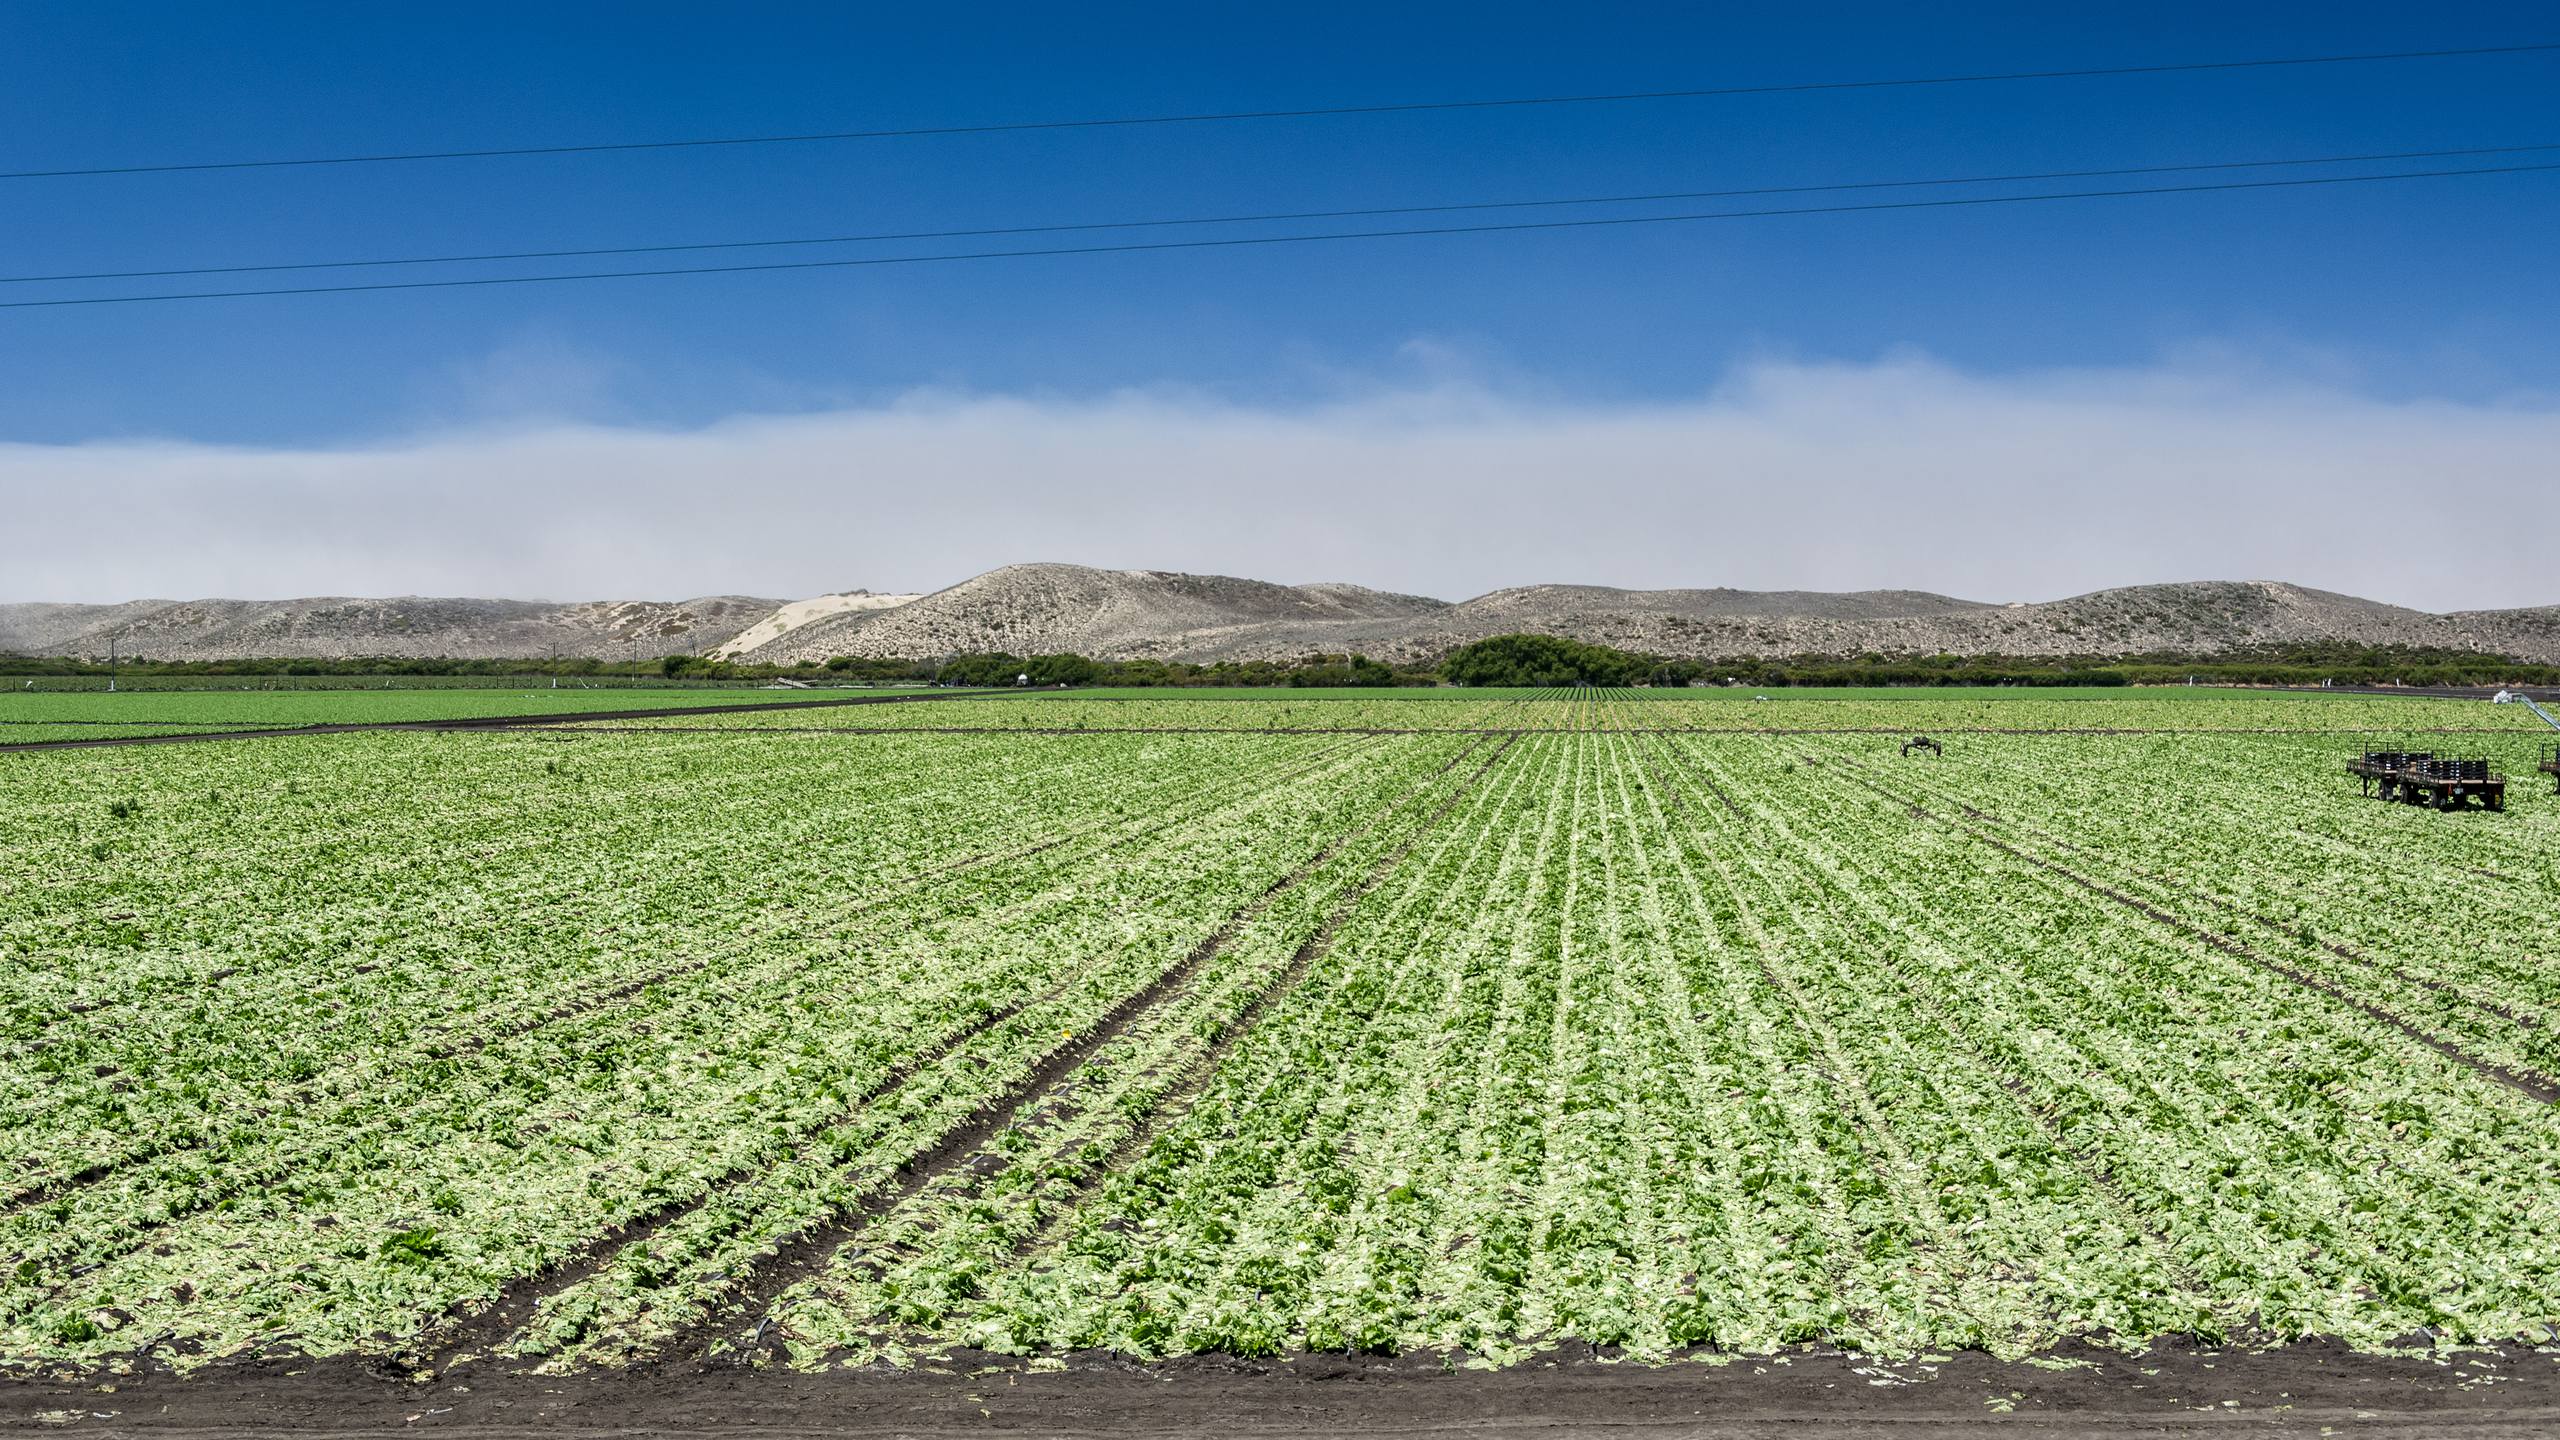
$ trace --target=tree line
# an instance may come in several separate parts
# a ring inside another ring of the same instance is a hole
[[[1677,659],[1547,635],[1513,633],[1464,644],[1435,662],[1384,662],[1356,654],[1318,653],[1285,660],[1222,661],[1106,660],[1069,653],[1023,656],[998,651],[922,661],[843,656],[784,665],[743,663],[680,653],[643,661],[564,657],[537,660],[382,657],[168,661],[135,656],[116,661],[0,654],[0,676],[124,678],[137,681],[268,677],[285,684],[347,679],[412,677],[451,684],[563,679],[622,685],[778,682],[873,685],[1186,687],[1601,686],[2106,686],[2180,683],[2427,686],[2560,685],[2560,667],[2467,650],[2332,643],[2257,647],[2214,654],[2159,652],[2131,656],[1867,655]]]

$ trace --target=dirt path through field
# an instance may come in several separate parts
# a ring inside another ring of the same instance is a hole
[[[2142,1358],[2074,1351],[2060,1370],[1966,1354],[1933,1362],[1887,1365],[1832,1353],[1649,1368],[1576,1358],[1500,1371],[1445,1370],[1435,1357],[1363,1359],[1305,1356],[1263,1365],[1211,1359],[1142,1365],[1089,1356],[1044,1373],[1001,1359],[931,1371],[800,1374],[680,1367],[571,1378],[461,1372],[432,1383],[401,1383],[344,1363],[125,1378],[107,1392],[94,1385],[17,1382],[0,1389],[0,1431],[113,1436],[448,1436],[479,1440],[568,1434],[671,1437],[934,1436],[988,1433],[1071,1436],[1480,1434],[1496,1436],[1824,1440],[1852,1436],[2364,1436],[2496,1440],[2560,1433],[2560,1354],[2517,1351],[2441,1357],[2356,1355],[2323,1343],[2256,1354],[2161,1346]]]

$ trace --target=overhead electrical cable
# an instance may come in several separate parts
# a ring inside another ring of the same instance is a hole
[[[218,161],[158,162],[0,171],[0,181],[365,165],[906,139],[931,137],[1193,125],[1356,116],[1515,109],[2193,73],[2207,73],[2474,57],[2516,56],[2560,51],[2560,41],[2471,47],[1848,80],[1812,81],[1645,91],[982,123],[660,140],[516,146]]]
[[[2131,176],[2560,152],[2560,144],[2534,144],[1946,177],[1419,205],[866,233],[802,237],[190,267],[0,276],[0,285],[8,285],[474,263],[971,238],[1041,234],[1382,217],[1386,216],[1649,203],[1786,195],[2127,177]]]
[[[1256,247],[1419,237],[1576,230],[1793,216],[1812,216],[2018,205],[2092,199],[2285,189],[2560,171],[2560,161],[2488,167],[2196,183],[2180,185],[1773,208],[1373,230],[1130,242],[1101,245],[771,262],[717,266],[375,282],[355,284],[0,301],[0,309],[45,308],[280,296],[450,289],[697,275],[758,273],[950,263],[955,262]]]

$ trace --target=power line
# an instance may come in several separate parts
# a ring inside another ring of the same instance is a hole
[[[2506,56],[2560,51],[2560,41],[2512,45],[1858,80],[1821,81],[1630,92],[1012,122],[803,133],[201,162],[172,162],[0,172],[2,181],[634,152],[1017,133],[1585,105],[2189,73],[2200,73],[2469,57]]]
[[[804,237],[176,268],[0,276],[1,285],[454,264],[1008,236],[1527,209],[2066,180],[2539,153],[2560,150],[2560,144],[2533,144],[1967,176],[1442,204],[873,233]]]
[[[1675,214],[1149,242],[899,256],[863,257],[716,266],[385,282],[313,287],[284,287],[0,302],[0,308],[47,308],[194,300],[466,288],[693,275],[758,273],[1107,254],[1231,248],[1399,238],[1588,229],[1759,218],[1959,208],[2105,198],[2313,187],[2442,178],[2560,171],[2560,162],[2475,168],[2207,183],[2149,187]]]

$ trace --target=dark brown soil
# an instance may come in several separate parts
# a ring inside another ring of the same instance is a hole
[[[182,1380],[164,1373],[85,1382],[0,1381],[0,1431],[51,1430],[98,1436],[364,1436],[440,1434],[478,1439],[563,1434],[696,1437],[933,1436],[993,1431],[1076,1436],[1444,1434],[1815,1439],[1877,1435],[2343,1435],[2479,1439],[2560,1434],[2560,1351],[2365,1356],[2308,1342],[2260,1354],[2162,1345],[2143,1357],[2071,1351],[2067,1370],[1963,1354],[1935,1363],[1885,1364],[1814,1350],[1761,1360],[1641,1368],[1574,1355],[1495,1372],[1447,1368],[1436,1356],[1379,1359],[1303,1356],[1270,1364],[1201,1359],[1142,1366],[1095,1354],[1044,1373],[998,1357],[906,1372],[875,1369],[817,1375],[669,1367],[575,1377],[541,1377],[465,1368],[423,1383],[386,1378],[348,1361],[203,1370]]]

